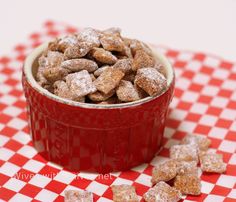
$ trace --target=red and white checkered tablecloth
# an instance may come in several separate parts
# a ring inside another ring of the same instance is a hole
[[[183,201],[227,202],[236,200],[236,82],[236,64],[208,54],[174,50],[164,47],[158,47],[169,59],[175,68],[176,76],[176,84],[175,95],[170,107],[170,111],[165,132],[164,147],[158,155],[148,164],[144,164],[125,172],[112,173],[105,176],[88,173],[74,173],[48,162],[39,155],[32,145],[27,122],[24,97],[21,84],[21,73],[22,65],[26,55],[35,47],[43,42],[59,35],[63,35],[77,31],[74,27],[64,24],[47,21],[40,31],[31,34],[25,44],[17,44],[9,56],[0,56],[0,201],[24,202],[29,201],[64,201],[63,192],[67,189],[87,190],[93,192],[95,201],[106,202],[111,201],[112,197],[110,185],[124,183],[134,185],[140,198],[150,188],[151,171],[153,167],[168,158],[170,146],[177,143],[188,133],[193,133],[205,135],[212,140],[211,148],[218,153],[222,153],[227,164],[227,171],[223,174],[202,174],[202,194],[198,196],[187,196]]]

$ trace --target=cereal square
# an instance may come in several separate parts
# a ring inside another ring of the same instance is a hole
[[[69,46],[69,47],[65,49],[64,56],[65,54],[65,58],[70,59],[80,58],[86,55],[92,48],[91,44],[90,44],[86,42],[81,42],[73,46]]]
[[[39,66],[46,67],[56,67],[60,66],[61,63],[64,59],[64,55],[62,53],[55,51],[48,51],[40,57],[38,61],[39,65]]]
[[[86,28],[84,29],[80,32],[78,36],[78,40],[81,42],[85,42],[89,44],[94,47],[99,47],[100,45],[100,35],[98,31],[94,29],[90,28]]]
[[[70,91],[78,97],[83,97],[83,96],[87,95],[96,91],[96,88],[92,81],[92,80],[88,72],[89,71],[83,70],[82,71],[67,75],[66,78],[66,82],[68,86]]]
[[[136,51],[136,53],[134,57],[133,66],[133,71],[136,71],[141,68],[150,67],[154,67],[155,65],[155,61],[153,57],[149,55],[144,51],[143,50],[140,50]]]
[[[166,89],[167,85],[167,83],[165,77],[154,68],[150,68],[142,68],[137,71],[137,74],[135,78],[135,84],[136,84],[145,91],[151,96],[154,96],[161,93],[162,91]]]
[[[61,63],[61,67],[68,70],[68,71],[73,72],[77,72],[83,70],[87,70],[89,72],[93,72],[98,69],[98,65],[93,61],[92,60],[84,59],[80,58],[82,59],[73,59],[67,60]]]
[[[135,73],[133,72],[126,74],[125,75],[123,78],[123,80],[129,81],[133,83],[134,83],[135,77]],[[136,88],[136,90],[137,90],[137,89]]]
[[[135,190],[135,187],[134,187],[130,185],[113,185],[112,187],[113,197],[113,201],[116,202],[138,202],[139,200]]]
[[[121,70],[117,69],[110,68],[112,69],[107,69],[106,71],[102,72],[102,73],[94,82],[94,84],[98,90],[106,94],[107,94],[112,90],[116,88],[119,84],[121,80],[124,76],[124,74]]]
[[[116,55],[115,57],[112,53],[101,48],[94,48],[90,51],[92,52],[90,53],[95,60],[101,63],[105,64],[109,64],[111,65],[116,63],[117,61]]]
[[[103,105],[110,104],[117,104],[121,103],[119,99],[115,96],[114,96],[110,97],[110,98],[106,100],[101,102],[97,102],[97,104]]]
[[[197,144],[200,150],[204,150],[204,151],[208,149],[211,143],[211,140],[206,137],[198,135],[187,135],[182,139],[181,144]]]
[[[144,51],[147,54],[151,56],[152,56],[152,51],[148,46],[148,45],[143,42],[140,41],[135,39],[126,39],[125,42],[130,46],[132,54],[135,55],[138,50]]]
[[[161,181],[162,182],[157,183],[154,187],[149,189],[148,192],[145,193],[143,197],[146,202],[176,202],[180,200],[181,199],[181,195],[180,191],[170,186],[166,183]]]
[[[43,72],[44,77],[51,83],[54,83],[55,81],[62,80],[66,75],[67,77],[68,71],[66,69],[59,67],[51,67],[49,68],[45,68]]]
[[[201,152],[199,156],[200,158],[200,162],[202,171],[206,172],[217,173],[224,173],[226,170],[226,165],[223,161],[223,157],[222,154],[219,154],[207,152]]]
[[[178,161],[177,166],[177,174],[180,175],[184,175],[189,174],[193,175],[198,176],[198,172],[197,163],[196,161]]]
[[[117,61],[113,66],[113,68],[115,68],[119,69],[125,73],[126,74],[132,72],[132,59],[121,59]]]
[[[106,34],[104,34],[100,39],[100,41],[104,49],[109,51],[113,51],[122,52],[124,49],[125,44],[124,43],[120,37],[116,35]]]
[[[133,85],[130,81],[121,80],[119,85],[116,91],[117,96],[119,99],[120,100],[124,102],[129,102],[141,99],[139,97],[139,96],[138,92],[136,90]]]
[[[57,41],[56,47],[57,45],[57,50],[59,50],[59,51],[63,52],[68,48],[74,46],[78,44],[78,39],[76,35],[74,34],[70,34],[72,35],[68,35],[58,40]]]
[[[65,200],[63,201],[68,202],[93,202],[93,196],[91,192],[84,191],[84,192],[79,191],[75,190],[66,190],[65,193]]]
[[[100,76],[103,72],[103,71],[107,71],[105,70],[112,68],[111,66],[105,65],[99,68],[94,72],[94,76],[96,77]]]
[[[175,159],[181,161],[194,161],[198,162],[198,150],[196,145],[193,145],[190,144],[186,145],[175,145],[170,148],[170,157],[171,159]]]
[[[153,168],[152,173],[152,178],[151,180],[152,184],[155,184],[161,181],[165,181],[166,182],[174,178],[177,174],[177,162],[174,160],[169,160],[161,164],[156,167]]]
[[[187,175],[177,175],[174,182],[174,187],[177,189],[183,194],[200,195],[201,193],[201,182],[197,175],[191,175],[185,174]]]
[[[105,94],[101,92],[97,91],[88,95],[89,99],[96,102],[104,101],[108,99],[115,94],[115,90],[111,90],[108,94]]]

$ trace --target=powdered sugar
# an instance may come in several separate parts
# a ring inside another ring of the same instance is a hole
[[[66,190],[65,193],[65,202],[93,202],[93,196],[91,192],[84,191],[70,190]]]
[[[113,201],[118,202],[138,202],[139,200],[134,187],[130,185],[113,185],[112,187],[113,197]]]
[[[198,163],[198,152],[197,147],[198,146],[189,144],[187,145],[175,145],[170,148],[170,158],[182,161],[197,161]]]
[[[60,40],[59,40],[58,44],[60,45],[64,44],[62,45],[72,46],[77,44],[78,42],[77,36],[75,35],[69,35],[64,37]]]
[[[226,165],[223,161],[223,157],[222,154],[219,154],[207,152],[202,152],[200,155],[200,157],[201,169],[206,172],[221,173],[225,172],[226,170]]]
[[[189,174],[196,175],[197,177],[198,173],[197,162],[195,161],[178,161],[177,164],[177,171],[178,175],[184,175]]]
[[[160,73],[154,68],[149,67],[147,68],[142,68],[137,71],[137,74],[135,78],[135,83],[150,95],[153,96],[160,93],[164,90],[165,90],[167,86],[167,82],[164,76]]]
[[[98,69],[98,65],[93,61],[86,59],[83,58],[79,59],[75,59],[67,60],[61,63],[61,67],[66,69],[72,72],[75,72],[83,70],[87,70],[89,72],[93,72]]]
[[[66,78],[66,82],[71,92],[72,91],[75,95],[76,93],[77,97],[81,97],[87,95],[96,91],[96,88],[92,82],[92,80],[88,72],[89,71],[83,70],[82,71],[67,75]]]
[[[152,174],[152,181],[151,179],[152,184],[155,184],[161,181],[168,181],[174,178],[177,174],[177,161],[173,160],[169,160],[159,165],[153,169]]]
[[[94,72],[94,76],[98,77],[99,76],[104,72],[102,71],[105,71],[110,68],[113,68],[110,66],[106,65],[104,66],[103,66],[98,69]]]
[[[136,90],[133,85],[130,81],[121,80],[119,85],[116,91],[117,97],[118,95],[119,100],[127,102],[134,101],[140,99],[139,96],[138,92]]]
[[[88,43],[93,45],[94,46],[98,47],[100,46],[99,33],[94,29],[90,28],[86,28],[84,29],[79,33],[78,37],[79,41],[87,42]]]
[[[200,195],[201,193],[201,182],[197,175],[191,175],[185,174],[187,175],[179,175],[175,178],[174,185],[175,188],[181,191],[182,195],[183,194]]]
[[[207,150],[210,144],[211,144],[211,140],[206,137],[198,135],[188,135],[186,136],[185,136],[183,140],[182,139],[181,144],[195,144],[199,146],[197,147],[201,150]]]
[[[167,183],[163,182],[158,182],[154,187],[149,189],[147,193],[144,194],[144,198],[146,202],[176,202],[180,200],[181,198],[181,193],[176,189],[168,185]]]

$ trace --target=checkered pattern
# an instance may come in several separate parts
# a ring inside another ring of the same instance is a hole
[[[65,189],[87,190],[93,192],[95,201],[111,201],[112,197],[110,185],[123,183],[135,186],[140,197],[149,189],[152,168],[167,158],[170,146],[177,143],[188,133],[194,133],[208,136],[212,141],[212,150],[224,154],[224,160],[227,164],[227,172],[223,174],[202,174],[202,195],[197,197],[187,196],[183,201],[236,201],[236,156],[235,152],[236,146],[236,65],[211,55],[186,51],[178,51],[163,47],[158,47],[169,59],[175,68],[176,76],[176,84],[175,95],[172,102],[166,129],[165,130],[164,147],[159,154],[148,164],[144,164],[125,172],[114,173],[104,176],[94,174],[70,172],[43,159],[32,146],[26,118],[25,103],[21,85],[21,68],[26,55],[35,47],[41,43],[54,37],[78,31],[74,27],[49,21],[47,21],[41,30],[30,35],[26,43],[17,45],[9,56],[0,56],[0,201],[64,201],[63,193]]]

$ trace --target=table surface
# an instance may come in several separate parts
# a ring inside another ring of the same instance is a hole
[[[172,48],[192,50],[215,54],[232,61],[236,61],[235,52],[236,54],[236,28],[235,24],[236,16],[236,1],[232,0],[200,0],[196,1],[190,0],[183,0],[175,1],[167,0],[131,1],[120,0],[119,2],[106,0],[93,1],[89,0],[83,1],[78,0],[62,1],[50,0],[52,1],[42,0],[37,2],[29,0],[9,0],[1,2],[0,15],[0,55],[10,53],[12,46],[17,43],[22,42],[32,30],[38,30],[43,22],[47,19],[52,19],[69,23],[76,26],[88,26],[100,28],[105,28],[113,26],[117,26],[123,29],[125,34],[158,44],[166,45]]]

